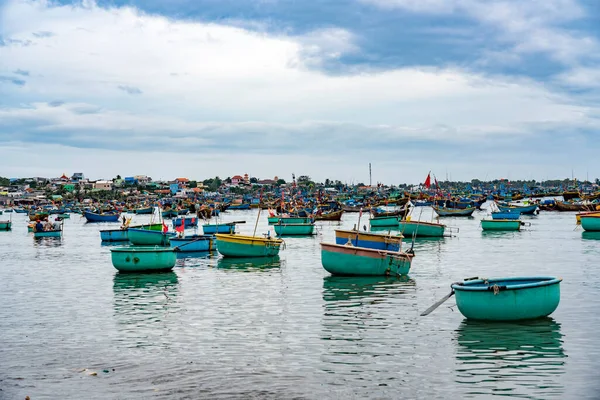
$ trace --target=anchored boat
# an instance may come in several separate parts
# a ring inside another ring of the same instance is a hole
[[[481,222],[482,229],[485,231],[519,231],[522,223],[520,220],[504,219],[494,219],[490,220],[482,219]]]
[[[270,237],[249,236],[228,234],[216,234],[218,252],[225,257],[271,257],[279,254],[280,249],[284,240]]]
[[[364,276],[376,276],[405,275],[409,272],[413,255],[395,251],[389,251],[344,245],[321,243],[321,257],[322,265],[325,270],[333,275]]]
[[[416,235],[414,236],[418,237],[443,237],[447,225],[433,222],[417,221],[401,220],[399,223],[399,229],[405,237]]]
[[[280,219],[279,223],[274,225],[274,230],[278,236],[300,236],[313,235],[315,232],[315,223],[284,223]]]
[[[336,238],[336,244],[341,245],[345,245],[349,243],[353,246],[388,251],[400,251],[403,237],[402,235],[395,236],[388,234],[381,234],[365,232],[358,232],[355,230],[335,230]]]
[[[121,248],[111,249],[111,259],[114,267],[121,272],[159,271],[170,270],[173,268],[176,262],[176,254],[172,248],[150,247],[125,247]]]
[[[0,231],[7,231],[11,230],[12,224],[12,222],[7,220],[8,221],[0,221]]]
[[[397,228],[399,223],[399,220],[397,216],[389,216],[385,217],[374,217],[370,219],[370,226],[373,227],[393,227]]]
[[[590,214],[586,215],[583,215],[580,217],[581,221],[582,228],[586,231],[593,232],[599,232],[600,230],[600,214]]]
[[[497,321],[510,321],[539,318],[547,316],[555,311],[560,301],[560,286],[561,278],[549,277],[512,277],[504,278],[467,280],[463,282],[452,284],[452,288],[455,294],[459,311],[467,318],[471,319]]]
[[[226,223],[224,224],[206,224],[202,225],[203,233],[206,235],[213,235],[218,233],[221,234],[234,234],[235,230],[235,223]]]
[[[143,245],[164,246],[168,246],[170,238],[175,236],[175,233],[171,232],[152,231],[145,229],[130,228],[127,230],[128,240],[134,245]]]
[[[84,211],[84,216],[87,220],[87,222],[118,222],[119,220],[119,213],[101,214],[93,213],[88,211]]]
[[[508,210],[509,211],[504,211],[492,212],[491,215],[493,220],[517,220],[519,219],[521,214],[520,211]]]
[[[458,217],[456,216],[468,217],[472,216],[476,208],[472,207],[466,208],[460,209],[462,208],[447,208],[433,205],[432,207],[434,210],[440,217],[453,216]]]
[[[34,231],[34,238],[52,237],[56,237],[60,238],[62,234],[62,230],[50,230],[46,231]]]
[[[184,252],[203,252],[212,251],[216,249],[216,240],[215,236],[211,235],[190,235],[182,238],[178,238],[174,237],[169,239],[170,245],[175,251]]]

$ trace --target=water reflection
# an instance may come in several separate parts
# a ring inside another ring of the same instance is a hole
[[[482,235],[482,239],[488,239],[503,238],[508,239],[518,237],[520,231],[482,231],[481,234]]]
[[[222,257],[217,262],[217,268],[229,270],[238,270],[247,272],[260,271],[267,271],[280,268],[282,262],[279,256],[267,257],[243,258],[234,258]]]
[[[600,232],[595,232],[583,231],[582,234],[582,238],[586,240],[600,240]]]
[[[552,317],[519,323],[489,323],[464,319],[456,332],[457,350],[456,381],[467,388],[466,394],[473,398],[483,395],[502,395],[544,399],[556,397],[560,398],[563,391],[563,386],[560,381],[560,377],[565,371],[565,353],[562,346],[562,336],[559,325]]]
[[[179,282],[176,274],[172,271],[161,273],[116,273],[113,281],[114,303],[114,312],[120,332],[119,339],[130,346],[164,345],[169,343],[164,331],[168,327],[170,316],[175,314],[179,311],[178,300]]]
[[[34,246],[37,247],[58,247],[62,246],[62,237],[45,237],[35,238],[34,236]]]
[[[380,277],[346,277],[330,276],[323,279],[323,293],[324,307],[322,339],[333,340],[356,340],[361,338],[365,330],[386,328],[392,324],[393,320],[389,318],[391,309],[399,307],[398,302],[413,298],[415,289],[415,281],[407,277],[392,278]]]

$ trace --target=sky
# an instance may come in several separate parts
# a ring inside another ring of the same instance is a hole
[[[371,162],[373,183],[419,183],[431,172],[440,180],[542,179],[600,177],[600,0],[148,0],[0,0],[0,177],[55,176],[80,172],[93,179],[144,174],[156,179],[226,177],[244,173],[261,178],[307,175],[316,180],[337,179],[349,183],[368,183]]]

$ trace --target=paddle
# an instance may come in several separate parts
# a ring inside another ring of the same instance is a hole
[[[452,291],[447,295],[434,304],[422,313],[421,312],[420,316],[426,316],[428,315],[436,309],[442,304],[455,294],[454,288],[450,290]],[[482,278],[474,277],[470,277],[472,278],[467,278],[463,280],[465,281],[476,280]],[[455,282],[451,286],[455,284],[461,285],[463,283],[459,282]]]
[[[447,295],[434,304],[422,313],[421,312],[420,316],[426,316],[428,315],[436,309],[442,304],[455,294],[455,292],[452,288],[452,291]]]

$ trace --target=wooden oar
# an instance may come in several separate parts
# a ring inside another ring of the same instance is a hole
[[[455,294],[455,292],[452,288],[452,291],[447,295],[434,304],[422,313],[419,315],[423,316],[427,316],[428,315],[436,309],[442,304]]]
[[[428,315],[436,309],[442,304],[455,294],[455,292],[453,288],[450,293],[441,299],[426,310],[422,313],[419,315],[423,316],[427,316]],[[475,277],[470,277],[472,278],[467,278],[463,281],[467,281],[481,279],[483,278]],[[459,282],[456,282],[451,285],[457,284],[461,285],[463,283]]]

